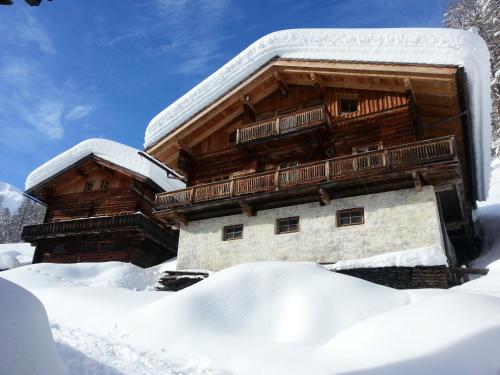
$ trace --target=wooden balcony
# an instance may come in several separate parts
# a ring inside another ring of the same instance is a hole
[[[269,138],[300,131],[326,124],[330,125],[331,121],[330,116],[325,106],[318,106],[280,116],[275,117],[247,125],[237,130],[236,137],[236,145],[242,145],[260,141]]]
[[[167,243],[171,240],[166,231],[147,217],[140,213],[134,213],[134,214],[111,216],[96,217],[68,220],[56,222],[24,226],[22,232],[22,239],[27,242],[31,242],[41,239],[63,237],[82,234],[96,234],[110,232],[123,231],[140,230],[151,234],[152,237]]]
[[[326,184],[330,186],[357,179],[365,182],[372,177],[383,179],[387,174],[395,175],[404,171],[411,176],[411,172],[436,163],[453,161],[458,163],[454,136],[435,139],[397,146],[355,155],[348,155],[289,168],[242,176],[220,182],[198,185],[181,190],[156,194],[155,208],[157,212],[192,206],[206,202],[226,200],[233,198],[240,199],[257,194],[269,192],[289,192],[295,188],[313,185]]]

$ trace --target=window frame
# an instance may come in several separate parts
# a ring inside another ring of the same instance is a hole
[[[300,232],[300,216],[291,216],[293,217],[280,218],[276,219],[275,234],[280,234],[295,233]],[[284,231],[280,231],[280,223],[285,222],[283,221],[288,221],[287,225],[288,229],[289,230]],[[295,220],[296,218],[296,229],[294,230],[290,230],[290,220]]]
[[[352,147],[352,153],[353,155],[362,154],[370,152],[379,151],[383,149],[383,142],[377,142],[379,143],[374,143],[366,145],[360,146],[356,146]],[[369,148],[374,148],[370,150]]]
[[[103,179],[102,181],[101,179],[101,183],[100,190],[107,191],[109,190],[109,186],[110,184],[109,180],[107,180]]]
[[[234,225],[228,225],[223,227],[222,234],[222,240],[225,241],[229,241],[243,239],[243,235],[244,225],[242,224],[236,224]],[[242,228],[238,231],[241,233],[239,237],[235,237],[234,234],[236,231],[231,232],[233,233],[232,237],[230,238],[227,236],[229,231],[239,227],[240,228]]]
[[[336,214],[336,221],[337,227],[344,227],[356,225],[360,225],[365,224],[365,220],[364,209],[363,207],[357,207],[355,208],[339,210],[338,210]],[[350,223],[346,224],[342,224],[341,221],[341,215],[347,213],[352,214],[350,213],[355,212],[360,210],[361,222],[357,223],[352,223],[352,215],[349,216]]]
[[[87,192],[93,192],[94,190],[94,183],[92,182],[85,182],[83,190],[83,192],[89,193]]]

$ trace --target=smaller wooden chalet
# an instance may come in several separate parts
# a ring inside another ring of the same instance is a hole
[[[178,232],[161,225],[152,214],[155,194],[184,186],[169,169],[161,167],[135,149],[115,142],[101,139],[90,139],[79,144],[34,170],[28,177],[26,183],[26,193],[48,206],[43,224],[24,226],[22,234],[22,240],[36,244],[36,249],[33,262],[49,262],[60,263],[116,261],[130,262],[142,267],[150,267],[174,256],[177,252]]]

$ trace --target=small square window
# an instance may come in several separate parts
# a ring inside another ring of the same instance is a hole
[[[341,115],[353,113],[358,111],[358,101],[354,99],[340,99]]]
[[[298,161],[290,161],[286,162],[283,162],[279,163],[278,168],[280,169],[284,169],[288,168],[297,167],[298,165]]]
[[[225,181],[230,179],[230,176],[228,175],[222,175],[224,176],[220,176],[212,178],[212,182],[220,182]]]
[[[234,131],[230,133],[229,132],[228,138],[228,142],[231,144],[235,144],[236,142],[237,136],[237,132],[236,130]]]
[[[109,181],[107,180],[102,180],[101,183],[101,190],[108,190],[109,188]]]
[[[84,188],[84,192],[89,192],[93,191],[93,183],[91,182],[86,182]]]
[[[243,225],[241,224],[237,225],[227,226],[223,228],[223,240],[225,241],[229,240],[242,239],[243,237]]]
[[[287,218],[277,219],[276,228],[276,233],[278,234],[287,233],[298,232],[299,230],[299,217],[291,217]]]
[[[356,209],[341,210],[337,212],[337,226],[342,227],[340,226],[344,226],[357,225],[364,224],[364,212],[363,208],[354,208]]]
[[[112,242],[100,242],[99,245],[99,250],[102,251],[112,251],[114,246]]]

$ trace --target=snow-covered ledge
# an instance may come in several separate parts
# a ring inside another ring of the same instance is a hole
[[[486,199],[489,180],[490,150],[490,123],[491,103],[489,86],[490,72],[489,51],[483,39],[475,33],[461,30],[430,28],[410,28],[406,29],[296,29],[279,31],[267,35],[255,42],[214,73],[169,106],[152,119],[146,130],[144,147],[148,148],[179,127],[186,121],[222,96],[274,57],[316,60],[320,59],[352,61],[406,63],[439,64],[463,66],[468,76],[468,86],[472,112],[473,137],[479,201]]]
[[[402,251],[396,251],[360,259],[346,260],[342,260],[333,264],[327,265],[322,265],[326,268],[332,270],[341,270],[361,268],[395,267],[440,266],[448,266],[447,258],[442,249],[438,246],[429,246],[420,248]]]

